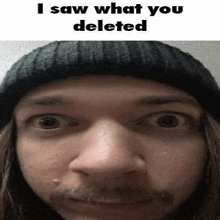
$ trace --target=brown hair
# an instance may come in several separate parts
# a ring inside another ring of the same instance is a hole
[[[13,118],[1,133],[0,140],[0,220],[39,220],[48,219],[61,220],[62,218],[41,201],[30,188],[24,179],[19,167],[16,155],[16,148],[15,150],[16,142],[16,127]]]
[[[4,128],[0,135],[0,220],[39,220],[46,219],[61,220],[62,218],[40,200],[30,188],[24,179],[20,170],[19,167],[16,155],[15,145],[16,141],[16,127],[13,118],[10,123]],[[208,155],[204,176],[192,196],[174,212],[164,219],[205,220],[216,220],[220,219],[220,192],[219,188],[220,184],[220,123],[207,113],[205,113],[202,122],[201,132],[202,132],[207,145]]]

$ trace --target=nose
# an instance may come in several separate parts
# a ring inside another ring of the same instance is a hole
[[[144,171],[145,160],[143,154],[142,150],[143,148],[140,142],[139,142],[136,134],[122,125],[116,122],[108,120],[101,120],[92,126],[83,134],[80,142],[78,147],[80,148],[79,152],[77,157],[72,160],[69,165],[69,169],[74,172],[96,177],[99,176],[100,178],[105,177],[114,177],[130,173],[139,173]]]

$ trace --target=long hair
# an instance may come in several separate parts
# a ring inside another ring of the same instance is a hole
[[[48,219],[59,220],[63,219],[48,206],[44,202],[40,200],[30,188],[24,179],[19,167],[17,159],[15,145],[16,147],[16,127],[13,118],[10,123],[1,131],[0,138],[0,220],[41,220]],[[197,188],[190,198],[175,211],[164,219],[187,220],[220,220],[220,123],[207,113],[205,113],[203,118],[201,131],[207,146],[208,158],[206,163],[203,177],[197,187]]]
[[[62,218],[52,210],[38,198],[25,181],[23,176],[20,170],[16,154],[16,130],[15,121],[12,119],[5,129],[1,132],[0,141],[0,220],[46,220],[50,219],[57,220],[62,220]]]

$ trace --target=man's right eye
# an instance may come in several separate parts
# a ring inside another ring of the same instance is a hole
[[[30,123],[35,127],[41,129],[59,129],[72,126],[76,126],[78,125],[74,120],[64,116],[58,115],[41,115],[33,118]]]

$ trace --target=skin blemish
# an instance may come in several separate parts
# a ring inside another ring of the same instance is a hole
[[[53,183],[57,185],[59,185],[60,182],[59,179],[53,179]]]

